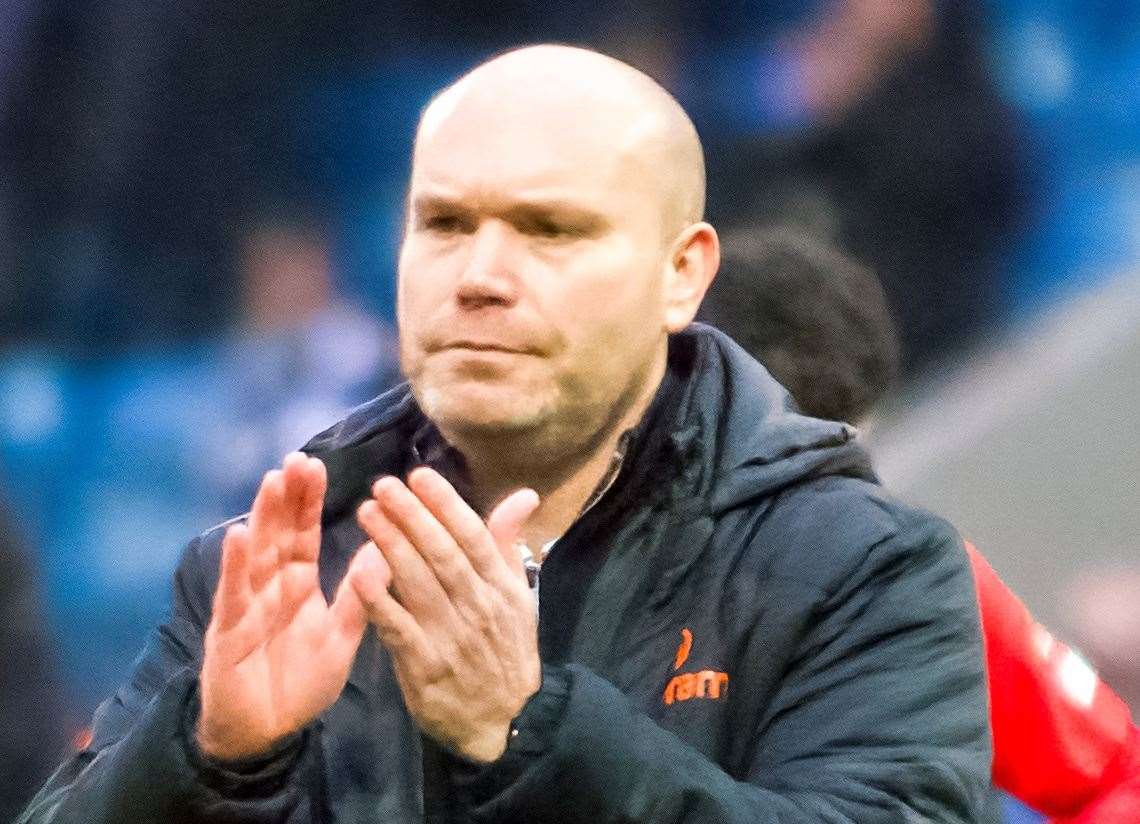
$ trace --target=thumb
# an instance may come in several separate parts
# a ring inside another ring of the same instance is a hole
[[[538,494],[532,489],[524,488],[514,492],[496,506],[487,520],[487,526],[502,556],[512,570],[520,574],[524,573],[522,561],[516,545],[521,535],[524,525],[538,507],[540,500]]]

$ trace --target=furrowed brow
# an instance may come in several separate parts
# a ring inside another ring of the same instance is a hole
[[[411,214],[420,218],[444,214],[465,219],[474,219],[483,214],[500,218],[520,228],[546,223],[565,226],[582,235],[594,235],[603,233],[610,225],[610,221],[603,215],[591,209],[563,201],[520,201],[496,204],[490,203],[473,205],[464,201],[443,195],[425,193],[414,198],[411,203]]]
[[[584,234],[598,234],[610,225],[606,217],[593,210],[572,204],[561,202],[522,202],[510,206],[500,211],[499,216],[515,225],[528,225],[538,222],[546,222],[571,227]]]
[[[412,214],[434,214],[445,213],[463,216],[474,214],[474,210],[460,202],[449,198],[437,195],[423,195],[413,198],[411,205]]]

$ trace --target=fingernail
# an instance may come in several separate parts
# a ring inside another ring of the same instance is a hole
[[[431,480],[433,476],[437,474],[429,467],[424,465],[420,465],[411,470],[408,475],[408,481],[411,482],[418,478],[420,482],[426,482]]]
[[[393,476],[383,476],[375,481],[372,486],[372,492],[374,496],[378,496],[384,494],[386,487],[390,487],[395,479]]]
[[[357,519],[361,521],[369,519],[374,516],[377,505],[374,499],[368,499],[361,503],[357,510]]]

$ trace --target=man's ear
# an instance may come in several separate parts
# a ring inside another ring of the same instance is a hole
[[[714,228],[706,222],[698,222],[689,226],[681,232],[673,243],[665,278],[665,319],[667,331],[673,333],[681,331],[691,323],[703,298],[715,275],[720,263],[720,252],[719,239]]]

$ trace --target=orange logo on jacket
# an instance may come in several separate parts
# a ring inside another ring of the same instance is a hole
[[[726,694],[729,678],[727,673],[710,670],[704,670],[696,673],[682,673],[673,677],[666,686],[663,696],[664,704],[671,705],[676,701],[686,701],[695,698],[717,700]],[[687,628],[681,629],[682,639],[674,660],[674,670],[678,670],[687,660],[691,651],[693,640],[692,632]]]

